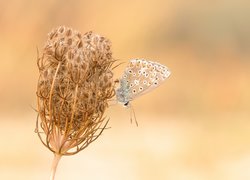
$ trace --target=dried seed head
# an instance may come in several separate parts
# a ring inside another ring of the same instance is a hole
[[[91,31],[83,35],[83,46],[85,54],[84,54],[86,58],[91,60],[99,65],[104,66],[103,68],[107,67],[108,66],[110,61],[112,61],[111,42],[107,39],[101,36],[93,34]]]
[[[39,116],[37,122],[37,133],[44,144],[52,151],[57,154],[66,155],[74,154],[85,148],[99,136],[105,128],[107,123],[101,125],[105,120],[103,116],[108,105],[107,101],[114,96],[114,88],[113,75],[111,68],[114,61],[112,57],[111,44],[109,40],[104,37],[88,32],[82,36],[79,32],[63,26],[53,29],[49,34],[47,41],[41,55],[38,59],[38,66],[40,74],[37,88],[38,110]],[[45,133],[45,137],[41,136]]]

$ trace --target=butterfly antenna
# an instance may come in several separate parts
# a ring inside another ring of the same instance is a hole
[[[122,64],[126,63],[124,62],[122,62],[118,64],[113,67],[112,66],[112,70],[113,70]]]

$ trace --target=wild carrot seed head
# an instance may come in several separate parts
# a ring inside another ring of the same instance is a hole
[[[41,54],[38,58],[38,66],[40,75],[37,88],[38,111],[37,128],[37,132],[44,145],[54,152],[59,154],[66,155],[74,154],[85,148],[99,136],[106,126],[106,124],[102,125],[105,120],[103,116],[105,111],[108,106],[108,100],[112,98],[115,94],[113,76],[111,68],[114,61],[112,57],[111,46],[111,42],[106,38],[96,34],[89,32],[83,35],[79,32],[67,27],[61,26],[49,32],[47,40]]]

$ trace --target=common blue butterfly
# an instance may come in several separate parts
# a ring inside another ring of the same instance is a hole
[[[130,101],[131,101],[138,97],[151,91],[163,83],[170,75],[171,74],[167,67],[156,62],[149,61],[141,59],[132,59],[129,63],[124,72],[120,80],[120,86],[116,91],[116,95],[117,101],[124,104],[124,106],[128,106]]]

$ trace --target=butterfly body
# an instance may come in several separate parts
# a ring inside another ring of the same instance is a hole
[[[132,59],[126,68],[120,80],[120,86],[116,91],[116,93],[117,101],[124,104],[126,107],[129,103],[129,102],[142,95],[148,92],[149,92],[157,87],[169,77],[170,73],[170,72],[167,67],[158,63],[150,61],[138,59]]]
[[[130,93],[129,84],[126,80],[122,79],[120,81],[120,87],[121,88],[117,89],[116,94],[118,102],[120,102],[124,104],[124,105],[128,103],[130,101],[131,101]]]

